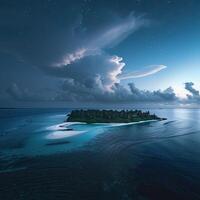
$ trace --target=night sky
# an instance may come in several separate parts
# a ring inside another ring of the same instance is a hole
[[[200,101],[200,0],[194,0],[78,0],[36,0],[0,0],[0,107],[57,107],[104,106],[134,105],[148,106],[199,107]]]

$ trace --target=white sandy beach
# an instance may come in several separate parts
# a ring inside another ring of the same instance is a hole
[[[87,123],[81,122],[65,122],[60,124],[59,124],[48,127],[47,126],[47,130],[52,130],[53,132],[47,135],[46,138],[47,139],[60,139],[75,136],[87,132],[87,130],[81,131],[70,130],[66,130],[70,125],[81,124],[85,124],[87,127]],[[125,123],[92,123],[95,125],[101,125],[108,128],[111,127],[113,127],[124,126],[137,124],[151,122],[156,121],[158,120],[148,120],[144,121],[135,122]]]

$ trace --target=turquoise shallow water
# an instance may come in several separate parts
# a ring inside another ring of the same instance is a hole
[[[13,109],[15,110],[3,110],[2,116],[3,120],[1,122],[1,139],[0,141],[1,145],[1,149],[2,156],[7,158],[15,156],[15,157],[34,156],[38,156],[61,153],[70,151],[82,146],[97,135],[103,132],[108,125],[102,124],[95,124],[97,125],[89,124],[73,124],[68,126],[64,123],[66,127],[61,127],[66,118],[67,108],[66,110],[56,109],[54,110],[42,109],[40,114],[39,110],[28,109],[23,110]],[[72,131],[66,131],[65,128],[72,128]],[[13,112],[12,117],[10,117],[10,112]],[[73,133],[69,136],[68,138],[69,133]],[[9,114],[5,113],[8,111]]]
[[[59,124],[63,123],[70,109],[2,109],[0,112],[0,199],[121,199],[200,199],[200,172],[200,110],[184,109],[159,109],[150,111],[161,117],[167,117],[168,121],[152,122],[122,126],[114,126],[103,124],[76,124],[68,126],[74,130],[83,132],[71,137],[48,138],[49,134],[55,136],[69,133],[59,129]]]

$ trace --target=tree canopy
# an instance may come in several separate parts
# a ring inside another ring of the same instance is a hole
[[[69,114],[68,115],[67,121],[70,122],[77,122],[96,123],[125,123],[142,121],[149,120],[161,120],[161,118],[160,118],[154,114],[150,114],[150,112],[149,111],[145,112],[143,112],[140,110],[119,110],[121,111],[115,110],[100,110],[94,109],[88,110],[84,110],[80,109],[82,110],[74,110]]]

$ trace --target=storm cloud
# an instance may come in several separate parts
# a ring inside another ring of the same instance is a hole
[[[118,9],[110,3],[111,1],[75,1],[39,1],[28,1],[22,0],[21,3],[4,1],[0,9],[1,16],[4,20],[0,20],[0,51],[7,55],[13,56],[18,68],[9,68],[14,72],[9,81],[4,80],[8,88],[2,87],[10,97],[16,101],[27,101],[82,102],[123,103],[128,102],[132,103],[137,102],[180,102],[171,86],[164,90],[154,89],[154,91],[138,89],[139,85],[135,87],[134,80],[126,81],[130,79],[140,78],[152,75],[168,69],[164,62],[160,63],[153,60],[152,63],[147,63],[147,67],[138,68],[134,70],[137,66],[131,65],[126,61],[125,55],[121,56],[118,50],[115,54],[115,49],[129,38],[151,27],[152,21],[148,16],[140,12],[133,12],[134,6],[130,8],[128,7],[123,11],[120,5]],[[196,101],[199,97],[199,92],[193,88],[193,83],[186,83],[185,88],[191,93],[187,97],[188,100]],[[114,9],[105,9],[107,4]],[[25,75],[32,77],[30,80],[24,78]],[[21,74],[20,72],[20,62],[23,66]],[[23,83],[29,82],[28,86]],[[134,57],[134,52],[130,55]]]
[[[126,87],[119,83],[114,83],[110,89],[111,90],[105,90],[102,86],[102,84],[98,76],[95,81],[92,85],[94,87],[87,87],[86,85],[76,81],[72,79],[67,79],[63,85],[62,91],[56,96],[57,100],[62,101],[75,101],[79,102],[84,101],[88,102],[111,103],[129,103],[152,102],[162,102],[160,103],[174,102],[179,99],[177,98],[175,94],[174,90],[170,87],[162,91],[160,90],[155,91],[141,90],[136,87],[134,83],[130,83],[129,82],[128,87]]]

